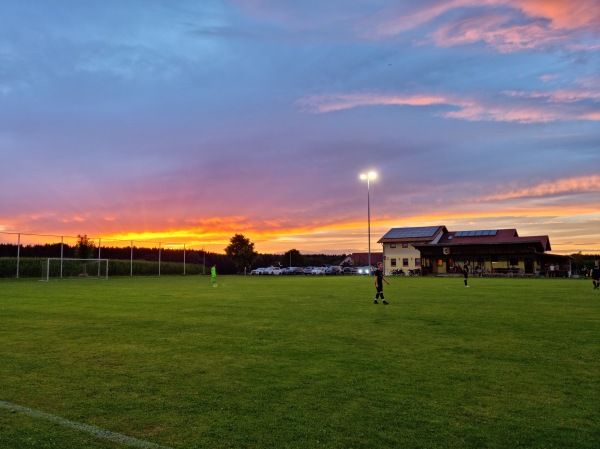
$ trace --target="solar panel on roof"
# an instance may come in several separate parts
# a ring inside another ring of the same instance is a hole
[[[463,237],[482,236],[494,236],[497,234],[497,230],[475,230],[473,231],[459,231],[455,233],[456,238],[457,237]]]
[[[429,237],[433,237],[435,233],[439,228],[439,226],[432,226],[428,227],[419,227],[397,228],[391,229],[383,238],[412,238]]]

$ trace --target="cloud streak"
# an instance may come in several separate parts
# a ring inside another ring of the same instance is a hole
[[[456,110],[433,113],[446,118],[474,121],[490,121],[528,123],[544,123],[556,121],[588,120],[597,121],[600,114],[600,89],[584,89],[574,88],[551,91],[506,91],[502,93],[506,98],[486,99],[466,98],[455,95],[437,95],[425,93],[406,95],[399,95],[376,93],[354,93],[313,95],[299,100],[295,103],[303,111],[322,114],[363,107],[388,106],[400,106],[423,107],[447,106]],[[506,101],[511,98],[517,101]],[[519,99],[531,100],[524,102]]]
[[[594,175],[584,177],[560,179],[542,182],[534,186],[508,190],[500,194],[490,195],[484,198],[485,201],[499,201],[526,198],[554,197],[559,196],[569,196],[592,193],[593,194],[600,194],[600,176]]]

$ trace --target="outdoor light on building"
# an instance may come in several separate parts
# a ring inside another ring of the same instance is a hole
[[[370,245],[371,241],[370,224],[370,181],[377,179],[377,173],[373,171],[369,171],[368,173],[364,173],[360,174],[360,179],[364,181],[365,179],[367,182],[367,191],[368,225],[368,264],[371,268],[371,249]]]

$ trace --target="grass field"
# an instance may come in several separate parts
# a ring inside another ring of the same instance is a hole
[[[373,305],[373,279],[364,277],[220,277],[215,289],[206,276],[151,278],[114,278],[104,281],[0,281],[0,448],[370,448],[600,448],[600,290],[593,291],[591,281],[562,279],[470,279],[471,289],[463,288],[462,278],[392,278],[385,291],[390,306]]]

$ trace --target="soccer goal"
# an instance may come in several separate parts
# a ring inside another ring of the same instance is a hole
[[[47,281],[54,279],[108,279],[108,259],[82,259],[60,258],[49,258],[44,263],[42,280]]]

